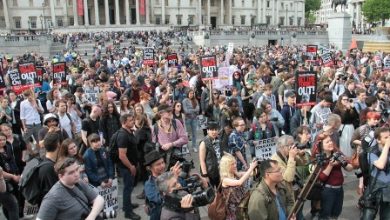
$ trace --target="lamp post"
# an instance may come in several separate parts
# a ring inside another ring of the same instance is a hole
[[[46,26],[45,11],[45,5],[46,7],[45,3],[42,3],[42,16],[41,14],[42,18],[41,23],[44,24],[45,27],[44,28],[42,24],[42,33],[43,31],[43,27],[46,31]]]
[[[39,17],[41,22],[41,33],[43,33],[43,17],[42,13]]]

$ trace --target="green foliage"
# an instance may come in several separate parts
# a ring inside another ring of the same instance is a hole
[[[363,3],[362,10],[363,14],[369,23],[370,22],[374,22],[381,21],[383,25],[385,20],[390,18],[390,0],[367,0]]]
[[[315,21],[315,19],[314,12],[319,10],[321,5],[321,0],[305,0],[305,16],[306,20],[310,23],[314,23]]]

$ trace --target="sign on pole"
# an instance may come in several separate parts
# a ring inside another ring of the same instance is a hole
[[[306,72],[296,72],[296,87],[295,85],[296,91],[296,106],[298,107],[310,105],[310,106],[314,106],[316,103],[317,78],[316,74],[317,73],[310,71]]]
[[[56,85],[60,84],[64,86],[67,85],[67,81],[66,76],[67,76],[66,67],[66,63],[64,62],[58,62],[60,63],[56,63],[52,64],[53,74],[53,81],[55,85]]]
[[[168,61],[168,65],[171,66],[176,66],[174,67],[178,66],[178,57],[176,53],[171,53],[173,54],[169,54],[167,57]]]
[[[201,57],[201,67],[202,79],[207,80],[208,80],[219,77],[218,76],[217,63],[216,56],[214,55],[208,55],[210,56],[205,56]]]
[[[253,141],[253,143],[255,147],[255,154],[256,158],[263,160],[264,160],[268,159],[272,157],[272,155],[276,153],[276,139],[274,138],[267,138],[269,139],[257,140]]]
[[[144,48],[143,51],[143,64],[150,66],[154,65],[154,48],[150,48],[151,47],[147,48]]]
[[[312,60],[316,59],[318,46],[316,45],[307,45],[306,48],[306,55]]]
[[[327,66],[328,67],[333,65],[333,59],[331,53],[325,53],[321,55],[321,59],[323,64],[323,66]]]

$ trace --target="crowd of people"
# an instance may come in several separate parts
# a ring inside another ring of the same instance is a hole
[[[362,197],[360,207],[366,219],[374,219],[379,209],[380,219],[389,219],[390,211],[387,193],[390,177],[388,170],[390,155],[389,104],[390,80],[387,69],[390,56],[382,52],[364,53],[357,49],[344,54],[331,48],[334,60],[330,66],[309,62],[303,46],[236,47],[230,57],[225,46],[189,50],[184,46],[177,51],[178,59],[177,65],[168,62],[167,57],[172,51],[167,43],[155,48],[154,64],[150,66],[143,63],[142,50],[98,56],[86,61],[76,52],[46,60],[34,53],[19,57],[4,56],[3,71],[6,86],[0,99],[0,203],[7,220],[23,219],[25,198],[18,185],[24,177],[22,173],[33,158],[42,158],[37,174],[40,192],[37,219],[97,219],[103,208],[105,200],[90,187],[111,188],[115,178],[122,178],[123,211],[125,219],[142,219],[134,211],[139,205],[130,199],[135,185],[139,181],[145,186],[143,191],[137,198],[145,200],[145,210],[151,219],[199,219],[198,202],[189,189],[194,178],[202,190],[220,191],[226,202],[226,219],[237,219],[238,206],[252,186],[253,190],[247,205],[249,219],[287,219],[300,191],[311,172],[310,162],[322,155],[318,177],[318,193],[311,200],[311,215],[320,219],[337,219],[342,212],[344,198],[343,187],[345,175],[359,167],[354,164],[355,158],[363,155],[360,160],[368,159],[366,167],[360,167],[363,172],[358,191]],[[44,69],[42,86],[28,89],[18,94],[7,77],[26,57]],[[298,106],[295,88],[295,75],[296,71],[314,71],[317,75],[317,98],[315,106]],[[203,79],[199,58],[205,55],[215,55],[219,67],[229,67],[229,84],[218,88],[214,80]],[[65,84],[57,83],[52,77],[52,63],[66,60],[67,80]],[[258,141],[275,140],[276,145],[272,157],[258,158]],[[188,170],[188,163],[183,156],[187,153],[199,158],[199,174]],[[150,40],[168,40],[170,34],[142,34],[144,43]],[[305,219],[301,209],[292,215],[291,219]],[[91,36],[74,35],[78,38],[90,40]],[[203,130],[203,137],[199,137],[199,130]],[[320,56],[309,58],[320,60]]]

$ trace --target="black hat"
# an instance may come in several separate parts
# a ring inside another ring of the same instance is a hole
[[[159,151],[153,150],[151,151],[145,155],[144,159],[145,159],[144,165],[146,166],[150,165],[154,162],[164,157],[163,156],[163,155],[158,152]]]
[[[209,121],[207,124],[207,129],[211,129],[209,130],[213,129],[217,129],[218,131],[219,127],[219,124],[217,122],[213,121]]]

